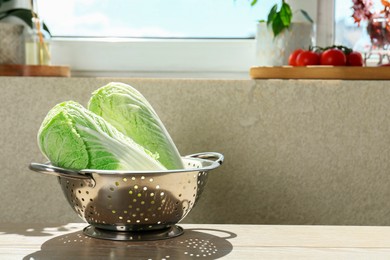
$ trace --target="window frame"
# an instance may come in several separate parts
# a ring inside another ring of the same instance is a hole
[[[161,76],[172,74],[179,76],[191,75],[209,76],[213,74],[222,76],[231,74],[241,76],[247,75],[248,68],[254,64],[255,39],[230,40],[186,39],[158,39],[154,40],[148,39],[78,39],[54,38],[51,43],[52,59],[53,64],[69,65],[72,69],[72,76],[105,76],[109,75],[122,76],[132,75],[137,76],[151,76],[157,73]]]
[[[145,39],[123,38],[71,38],[55,37],[51,39],[52,65],[67,65],[71,67],[73,76],[122,76],[159,77],[248,77],[249,68],[256,65],[255,58],[256,39]],[[315,14],[317,45],[328,45],[333,42],[334,24],[334,0],[316,0],[316,10],[309,10]],[[305,9],[306,0],[289,0],[293,9],[301,8]]]

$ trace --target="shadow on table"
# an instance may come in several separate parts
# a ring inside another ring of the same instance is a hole
[[[41,250],[26,256],[23,260],[70,259],[167,259],[165,260],[173,259],[216,259],[228,255],[232,250],[234,246],[227,240],[238,236],[230,231],[211,229],[186,229],[183,235],[170,239],[144,242],[138,241],[114,241],[92,238],[84,235],[82,231],[75,232],[57,237],[47,241],[41,246]]]
[[[20,223],[22,224],[12,224],[9,228],[5,227],[1,227],[0,230],[0,234],[14,234],[26,236],[30,237],[31,236],[46,236],[51,235],[51,232],[62,232],[79,230],[79,227],[75,227],[67,225],[57,226],[59,225],[53,224],[52,225],[48,224],[44,225],[40,224],[24,224]]]

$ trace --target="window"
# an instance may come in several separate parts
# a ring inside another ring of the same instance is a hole
[[[39,0],[39,13],[49,25],[54,36],[99,37],[122,37],[163,38],[253,38],[255,34],[255,22],[260,19],[266,19],[268,11],[279,0],[265,1],[251,8],[249,0],[126,0],[69,0],[65,1]]]
[[[51,45],[52,55],[52,63],[56,65],[71,65],[73,76],[137,76],[166,77],[179,76],[248,78],[248,69],[255,64],[255,42],[254,38],[257,20],[266,18],[268,12],[273,4],[282,0],[259,1],[255,7],[250,6],[251,0],[106,0],[69,0],[65,1],[37,0],[39,13],[49,27],[53,37]],[[334,3],[329,0],[289,0],[293,10],[301,8],[309,12],[313,19],[317,21],[317,2]],[[322,36],[322,30],[317,28],[317,34]],[[324,21],[330,21],[325,16]]]
[[[53,64],[70,64],[73,75],[136,76],[171,76],[173,71],[177,76],[193,76],[195,71],[201,77],[207,77],[211,74],[224,77],[235,77],[240,76],[247,77],[249,67],[254,65],[255,47],[253,38],[255,34],[257,20],[265,19],[272,5],[281,0],[263,1],[254,7],[250,7],[250,0],[114,0],[71,0],[63,1],[39,0],[39,13],[48,25],[53,36],[52,49]]]

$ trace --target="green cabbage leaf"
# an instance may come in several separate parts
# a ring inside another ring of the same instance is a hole
[[[138,91],[129,85],[122,83],[112,82],[92,92],[92,96],[88,104],[88,109],[94,113],[100,116],[110,123],[122,133],[131,138],[137,143],[151,152],[159,155],[158,160],[168,169],[183,169],[182,161],[178,150],[165,127],[155,111],[143,95]]]

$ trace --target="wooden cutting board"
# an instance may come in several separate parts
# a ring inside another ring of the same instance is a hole
[[[250,70],[250,77],[253,79],[328,79],[351,80],[390,80],[390,66],[376,67],[354,67],[342,66],[338,67],[328,66],[312,66],[302,67],[282,66],[280,67],[252,67]]]
[[[70,77],[71,73],[70,72],[70,68],[66,66],[52,66],[30,65],[8,64],[0,64],[0,76],[32,76],[55,77]]]

